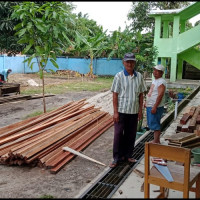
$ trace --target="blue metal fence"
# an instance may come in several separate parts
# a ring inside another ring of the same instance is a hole
[[[32,62],[36,62],[33,65],[33,69],[29,69],[27,62],[25,63],[22,62],[28,57],[24,56],[17,56],[9,57],[4,55],[0,55],[0,73],[3,69],[7,68],[8,70],[8,68],[12,69],[12,73],[35,73],[39,71],[39,70],[36,59],[33,59]],[[93,60],[93,73],[96,75],[112,75],[114,76],[115,74],[123,69],[123,66],[122,59],[113,59],[107,60],[107,58],[99,58]],[[59,67],[59,70],[70,70],[78,72],[82,74],[86,74],[91,70],[89,69],[90,59],[80,58],[78,58],[58,57],[57,59],[57,63]],[[50,70],[54,70],[54,71],[58,70],[58,69],[54,67],[50,61],[48,61],[46,68],[45,68],[48,73]]]

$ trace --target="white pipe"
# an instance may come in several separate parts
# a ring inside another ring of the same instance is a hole
[[[178,101],[175,102],[175,107],[174,120],[176,120],[177,116],[178,103]]]

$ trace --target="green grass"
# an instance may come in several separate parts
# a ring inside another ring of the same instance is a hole
[[[45,195],[47,194],[44,195],[39,198],[46,199],[51,199],[55,198],[51,195]]]
[[[78,92],[85,91],[100,91],[109,90],[112,84],[113,78],[114,77],[96,77],[98,78],[88,80],[84,79],[83,81],[80,79],[74,80],[68,81],[70,80],[66,80],[66,83],[59,84],[55,85],[46,85],[45,88],[45,94],[61,94],[65,93],[69,91],[74,91]],[[42,94],[42,87],[34,87],[31,89],[23,89],[21,90],[21,94],[27,95],[36,94]]]
[[[32,117],[38,116],[44,113],[43,109],[42,111],[36,111],[30,114],[25,116],[26,117],[21,118],[24,120]],[[50,109],[52,110],[48,110],[45,112],[49,112],[55,109]]]

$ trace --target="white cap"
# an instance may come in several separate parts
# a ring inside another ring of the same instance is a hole
[[[154,68],[156,69],[164,72],[165,71],[165,67],[164,66],[159,64],[160,65],[156,65]]]

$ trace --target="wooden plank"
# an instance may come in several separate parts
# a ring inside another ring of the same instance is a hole
[[[67,131],[67,127],[68,128],[74,124],[77,123],[76,119],[82,118],[79,116],[83,116],[89,114],[94,111],[88,110],[88,112],[86,107],[86,112],[81,114],[81,115],[76,116],[67,121],[64,127],[62,125],[62,127],[50,130],[50,131],[46,137],[42,139],[42,138],[35,144],[31,145],[24,149],[20,151],[18,151],[18,154],[26,154],[34,149],[38,148],[42,145],[44,145],[48,143],[48,139],[49,140],[56,136],[57,134],[62,133]],[[47,147],[46,145],[45,148]],[[66,135],[68,135],[67,133]],[[54,142],[56,142],[55,140]]]
[[[189,132],[189,126],[191,119],[189,119],[186,124],[183,125],[181,129],[181,132]]]
[[[197,124],[200,124],[200,115],[198,115],[196,121]]]
[[[180,142],[185,140],[196,136],[194,133],[182,132],[179,133],[171,135],[165,135],[163,136],[165,140],[169,140],[171,142]]]
[[[71,124],[73,125],[67,126],[69,127],[65,130],[58,133],[57,132],[51,136],[52,137],[45,141],[42,141],[40,145],[38,146],[37,146],[29,151],[24,153],[23,155],[25,158],[26,159],[41,151],[41,149],[45,148],[49,146],[54,143],[54,142],[59,140],[65,136],[69,134],[82,126],[86,123],[87,123],[91,120],[98,117],[98,116],[102,114],[101,110],[86,116],[81,119],[80,119],[75,122]]]
[[[64,146],[68,146],[72,144],[73,142],[78,141],[79,137],[80,139],[80,133],[82,137],[84,135],[88,132],[88,131],[92,129],[96,126],[96,122],[97,120],[93,120],[89,123],[91,124],[87,124],[80,129],[75,132],[72,135],[68,136],[67,141],[63,141],[66,143],[59,145],[62,147],[61,145],[63,144]],[[40,155],[38,158],[40,159],[41,163],[46,163],[44,162],[51,160],[49,159],[54,159],[54,156],[56,159],[56,154],[61,150],[57,148],[56,149],[47,154],[43,155]],[[98,123],[101,123],[103,120],[108,119],[109,114],[108,114],[106,115],[104,116],[106,117],[103,117],[99,119],[98,119]]]
[[[75,150],[79,151],[83,150],[85,147],[89,145],[92,141],[98,137],[106,130],[113,125],[113,120],[111,123],[106,126],[105,127],[104,129],[100,131],[89,140],[80,147],[77,149]],[[72,154],[64,160],[55,167],[51,169],[50,168],[50,173],[56,174],[54,173],[56,173],[70,160],[75,156]]]
[[[194,105],[193,108],[192,106],[189,112],[189,115],[192,117],[194,115],[196,108]]]
[[[96,134],[104,128],[104,126],[108,123],[110,123],[110,119],[105,118],[102,122],[90,129],[86,129],[88,130],[76,140],[71,143],[71,142],[67,145],[70,147],[76,150],[78,147],[87,141]],[[62,161],[66,157],[67,153],[63,154],[63,152],[61,152],[61,156],[58,157],[58,154],[54,156],[47,161],[46,161],[45,165],[49,168],[55,167],[56,165]],[[98,129],[97,127],[98,125]]]
[[[178,124],[177,127],[176,131],[179,132],[181,131],[183,125],[182,124]]]
[[[63,139],[59,141],[54,144],[50,145],[52,146],[48,148],[34,156],[29,159],[25,160],[27,161],[27,163],[31,162],[35,159],[37,158],[40,159],[40,162],[43,166],[42,162],[43,163],[52,158],[55,159],[56,159],[56,154],[60,151],[60,147],[64,146],[68,146],[69,145],[82,136],[89,130],[96,126],[96,124],[97,120],[95,119],[96,120],[92,120],[87,124],[86,124],[79,129],[75,131],[74,132]],[[105,119],[108,118],[106,116],[99,119],[98,120],[99,123]]]
[[[71,147],[64,146],[66,147],[61,148],[65,151],[69,151],[69,152],[81,157],[96,163],[101,165],[106,166],[105,164],[90,157],[80,153],[81,152],[75,151],[76,150],[69,148]]]
[[[141,171],[137,169],[132,170],[139,176],[142,178],[144,178],[144,172]]]
[[[43,129],[53,125],[61,121],[68,119],[72,116],[76,114],[73,113],[68,115],[67,114],[61,118],[58,118],[48,123],[40,124],[35,127],[22,132],[16,134],[12,136],[12,135],[0,140],[0,145],[1,145],[8,142],[16,139],[30,133],[34,131],[39,131]],[[80,111],[76,111],[78,112],[82,112],[82,110]],[[21,130],[21,128],[18,129]],[[10,135],[10,134],[11,133],[7,134]],[[87,107],[86,109],[88,109]]]
[[[78,151],[82,150],[85,147],[92,141],[106,130],[113,124],[113,120],[112,119],[110,120],[105,121],[106,125],[104,125],[102,129],[99,130],[95,129],[88,132],[89,134],[93,134],[91,135],[93,136],[88,138],[88,134],[87,136],[86,134],[85,141],[81,143],[77,140],[77,141],[70,145],[70,147]],[[52,168],[53,172],[55,169],[55,171],[59,170],[62,166],[62,165],[67,163],[68,161],[72,159],[71,154],[68,152],[61,152],[61,155],[54,160],[55,159],[51,160],[54,162],[48,161],[48,163],[45,163],[48,168]]]
[[[187,122],[191,117],[188,113],[184,113],[186,114],[183,114],[182,118],[180,120],[180,124],[185,125]]]
[[[200,137],[196,136],[194,137],[189,139],[181,142],[181,146],[184,147],[188,145],[193,143],[200,142]]]

